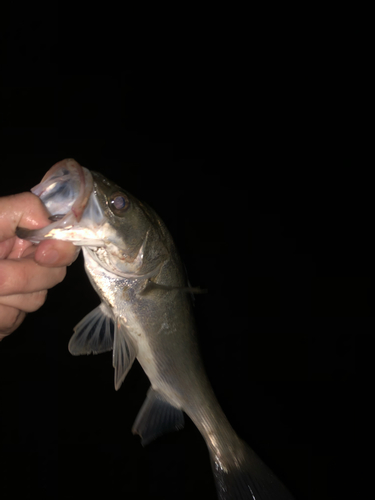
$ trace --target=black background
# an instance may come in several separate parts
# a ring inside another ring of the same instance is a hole
[[[25,13],[5,31],[1,88],[2,123],[1,196],[29,190],[55,162],[70,156],[88,168],[100,172],[152,206],[166,222],[182,255],[192,285],[209,289],[207,294],[195,297],[195,310],[203,359],[217,397],[233,426],[299,499],[330,499],[349,489],[345,469],[355,441],[353,429],[357,417],[354,403],[357,347],[373,333],[372,246],[369,239],[371,202],[367,180],[352,154],[353,142],[347,129],[347,110],[341,98],[344,92],[337,76],[340,70],[313,58],[311,49],[303,51],[266,43],[240,55],[225,46],[226,34],[192,44],[190,31],[177,43],[174,36],[156,50],[152,35],[143,47],[141,34],[126,45],[118,28],[98,34],[91,23],[84,35],[77,21],[65,26],[56,9],[52,23],[31,25]],[[38,312],[29,315],[21,327],[0,344],[0,452],[2,489],[10,496],[74,499],[99,494],[134,499],[216,498],[206,447],[197,430],[187,418],[185,430],[161,438],[144,449],[130,430],[150,384],[136,361],[119,392],[114,392],[111,354],[76,358],[68,354],[67,345],[74,326],[100,302],[86,279],[81,256],[69,269],[65,281],[50,291],[46,303]]]

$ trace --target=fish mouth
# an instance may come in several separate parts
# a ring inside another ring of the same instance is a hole
[[[66,216],[69,211],[71,211],[78,223],[81,220],[84,209],[93,190],[93,179],[89,170],[83,167],[73,159],[66,159],[57,163],[49,169],[42,179],[40,183],[31,189],[34,194],[38,196],[53,216],[60,215],[64,215],[64,211],[57,214],[58,211],[64,210]]]
[[[83,246],[104,246],[104,240],[98,235],[98,230],[104,221],[104,214],[94,193],[94,182],[90,171],[73,159],[69,158],[61,161],[52,166],[43,177],[40,183],[30,190],[39,197],[49,212],[52,223],[43,228],[34,230],[18,227],[15,234],[20,238],[29,240],[34,243],[38,243],[46,239],[58,239],[71,242],[76,245]]]

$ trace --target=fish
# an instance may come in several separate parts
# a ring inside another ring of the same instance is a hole
[[[49,212],[51,223],[42,229],[31,230],[17,227],[17,236],[37,244],[46,239],[66,240],[82,248],[86,273],[101,301],[100,305],[86,315],[76,326],[68,346],[72,355],[98,354],[112,350],[115,390],[119,389],[136,358],[151,384],[131,431],[140,436],[143,446],[165,433],[184,428],[184,413],[192,420],[206,442],[219,500],[293,500],[291,493],[254,452],[234,431],[219,404],[207,377],[199,351],[197,331],[192,306],[192,294],[201,291],[190,286],[186,276],[186,272],[171,235],[163,222],[153,209],[99,173],[83,167],[73,159],[65,159],[55,164],[31,191],[39,197]]]

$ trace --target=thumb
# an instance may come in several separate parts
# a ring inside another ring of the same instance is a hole
[[[48,218],[49,214],[43,204],[37,196],[28,192],[22,193],[5,197],[0,197],[0,242],[12,237],[15,236],[15,231],[18,225],[24,227],[31,229],[37,229],[48,225],[50,222]]]

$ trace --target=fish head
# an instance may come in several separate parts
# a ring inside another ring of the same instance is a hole
[[[149,277],[156,274],[164,260],[168,257],[168,244],[169,234],[161,220],[150,207],[108,179],[100,173],[92,171],[93,183],[93,196],[102,213],[102,224],[97,233],[103,240],[104,244],[94,248],[89,247],[90,254],[107,270],[124,277]]]
[[[46,239],[57,239],[71,242],[76,245],[84,247],[97,263],[109,272],[121,277],[143,277],[155,275],[168,254],[166,242],[168,235],[164,225],[152,209],[132,195],[99,173],[90,171],[71,158],[57,163],[46,174],[40,183],[31,190],[39,197],[50,213],[51,224],[41,229],[33,230],[18,228],[16,233],[18,237],[37,243]]]

